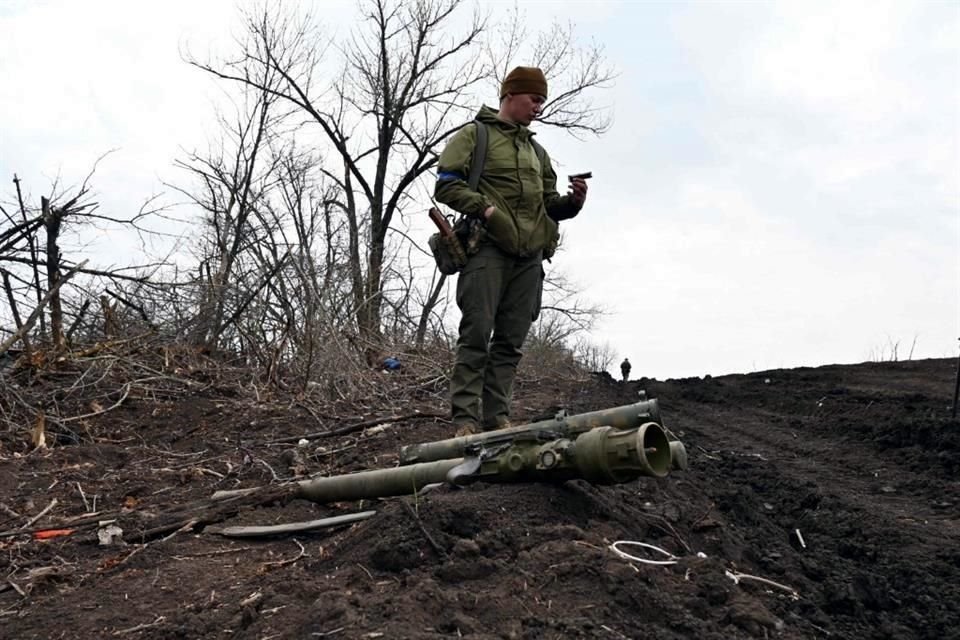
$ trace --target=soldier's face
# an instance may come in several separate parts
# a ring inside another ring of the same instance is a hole
[[[507,99],[511,117],[514,121],[527,126],[534,120],[538,118],[546,101],[545,97],[535,94],[509,94]]]

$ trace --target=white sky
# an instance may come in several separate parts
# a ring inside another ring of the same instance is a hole
[[[564,224],[565,250],[552,262],[580,284],[587,298],[610,311],[592,338],[631,358],[634,374],[661,378],[864,361],[899,341],[902,359],[916,338],[914,358],[955,356],[960,332],[960,2],[901,2],[747,3],[520,2],[533,26],[575,17],[578,36],[604,43],[609,61],[621,71],[616,87],[597,96],[612,109],[616,124],[603,139],[577,141],[545,128],[539,138],[562,165],[558,173],[593,170],[588,206],[576,220]],[[58,173],[67,184],[78,184],[103,152],[118,149],[101,164],[94,181],[103,213],[128,214],[178,176],[172,165],[183,149],[204,148],[213,131],[212,105],[222,94],[222,86],[180,60],[180,48],[187,44],[197,53],[228,51],[236,21],[233,2],[0,1],[0,199],[9,201],[15,172],[33,197],[45,192]],[[335,29],[349,25],[353,2],[319,2]],[[100,265],[117,259],[101,253]]]

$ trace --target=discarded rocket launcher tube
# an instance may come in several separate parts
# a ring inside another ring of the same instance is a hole
[[[572,438],[559,438],[547,441],[534,437],[517,436],[513,440],[489,447],[484,444],[470,446],[464,457],[438,460],[385,469],[301,481],[296,492],[297,497],[322,503],[411,494],[429,484],[447,481],[459,485],[480,481],[499,483],[538,481],[555,482],[580,478],[595,484],[614,484],[627,482],[643,476],[662,477],[668,474],[673,462],[670,443],[663,428],[652,421],[627,430],[600,426]]]
[[[400,452],[400,464],[405,465],[461,457],[471,446],[482,445],[488,448],[534,434],[541,440],[556,438],[573,439],[578,435],[602,426],[624,429],[634,428],[650,422],[663,425],[657,399],[651,399],[624,406],[581,414],[567,415],[562,412],[552,419],[473,435],[457,437],[439,441],[403,446]],[[669,445],[673,469],[684,470],[688,467],[686,450],[680,441],[671,441]]]

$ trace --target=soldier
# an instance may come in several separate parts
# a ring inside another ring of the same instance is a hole
[[[625,382],[628,381],[631,368],[631,364],[626,356],[620,366],[623,381]]]
[[[501,87],[499,112],[484,105],[476,116],[477,123],[467,124],[453,136],[439,158],[435,199],[482,224],[481,241],[458,276],[456,302],[462,313],[458,337],[456,363],[451,382],[452,420],[460,434],[509,426],[510,404],[516,368],[522,356],[520,349],[533,321],[539,315],[544,273],[541,262],[554,254],[559,238],[558,222],[576,216],[586,200],[587,188],[585,180],[572,177],[568,194],[561,196],[556,189],[557,178],[547,154],[533,139],[529,126],[539,115],[547,98],[547,82],[540,68],[518,67],[509,72]],[[487,152],[477,191],[471,190],[467,182],[479,126],[485,126],[488,133]]]

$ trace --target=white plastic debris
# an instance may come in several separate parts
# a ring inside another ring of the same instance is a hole
[[[112,521],[102,524],[98,531],[99,544],[102,546],[109,546],[122,543],[123,530]]]

